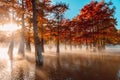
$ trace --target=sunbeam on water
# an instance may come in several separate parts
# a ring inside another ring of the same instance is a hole
[[[20,60],[14,60],[13,58],[12,62],[9,57],[7,52],[8,50],[8,48],[0,48],[0,80],[36,80],[34,79],[35,77],[35,67],[34,63],[32,64],[30,63],[26,60],[24,58]],[[17,54],[17,50],[15,47],[13,54],[14,56],[12,57],[16,58],[17,56],[16,52]]]
[[[7,48],[0,48],[0,80],[10,80],[10,75],[11,69],[11,65],[8,54],[7,53]],[[4,75],[8,75],[9,76],[4,76]]]

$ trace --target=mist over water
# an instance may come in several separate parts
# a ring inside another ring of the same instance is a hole
[[[38,68],[36,67],[34,62],[35,62],[34,48],[32,45],[32,53],[26,53],[26,57],[22,58],[19,58],[17,53],[18,49],[18,46],[15,46],[13,54],[14,54],[14,58],[13,61],[11,61],[7,53],[9,44],[3,45],[5,46],[1,46],[0,49],[0,80],[120,80],[120,54],[119,45],[113,46],[106,46],[106,50],[104,51],[98,52],[93,52],[90,50],[85,51],[85,47],[84,45],[81,49],[77,47],[72,46],[72,51],[67,45],[67,49],[63,49],[65,48],[64,45],[61,45],[61,50],[60,57],[58,58],[55,51],[56,51],[55,45],[50,48],[49,46],[45,45],[45,53],[43,53],[44,64],[42,68]]]

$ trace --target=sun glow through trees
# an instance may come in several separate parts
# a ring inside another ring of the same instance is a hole
[[[0,25],[0,30],[3,31],[11,31],[11,32],[15,31],[19,29],[21,29],[21,27],[14,23],[7,23],[9,24]]]

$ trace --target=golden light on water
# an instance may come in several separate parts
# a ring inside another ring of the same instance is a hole
[[[6,47],[0,47],[0,80],[19,80],[17,79],[30,80],[35,79],[35,65],[28,62],[28,61],[24,59],[18,60],[20,59],[16,59],[18,49],[16,48],[14,48],[13,55],[14,59],[11,61],[7,52],[8,52],[8,48]],[[25,74],[22,76],[20,75]]]

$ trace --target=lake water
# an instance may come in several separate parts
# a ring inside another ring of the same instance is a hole
[[[52,51],[47,53],[43,53],[44,64],[43,67],[37,68],[35,65],[34,60],[34,56],[32,53],[28,56],[24,58],[18,58],[15,56],[13,61],[10,61],[8,56],[7,53],[7,49],[5,48],[1,48],[0,51],[1,51],[0,56],[0,80],[120,80],[120,61],[119,46],[114,46],[117,48],[111,47],[107,47],[107,48],[106,52],[96,53],[88,52],[90,53],[84,53],[85,51],[83,50],[73,50],[74,52],[71,53],[67,52],[64,54],[60,54],[62,55],[58,58],[54,53],[54,51],[52,54]],[[75,53],[74,53],[75,51],[77,52]],[[79,52],[81,51],[82,53]],[[14,54],[16,55],[18,54]]]

